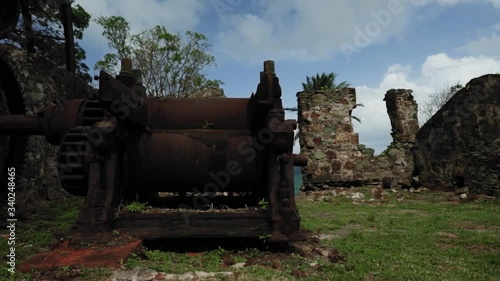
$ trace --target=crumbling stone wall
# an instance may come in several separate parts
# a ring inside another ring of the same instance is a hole
[[[494,195],[500,196],[500,75],[486,75],[472,80],[461,90],[454,95],[419,131],[416,138],[417,149],[415,154],[420,180],[424,186],[437,189],[454,189],[468,187],[471,193]]]
[[[16,91],[11,88],[2,90],[0,94],[0,100],[6,101],[9,97],[16,102],[7,105],[3,104],[1,114],[36,114],[42,109],[50,105],[60,103],[67,99],[86,98],[95,90],[91,88],[83,81],[71,73],[67,72],[64,65],[56,65],[46,57],[36,54],[29,54],[24,51],[8,45],[0,45],[0,59],[2,75],[9,75],[13,81],[9,82],[15,85]],[[17,191],[23,191],[17,193],[19,206],[26,208],[24,212],[31,213],[30,207],[34,206],[37,201],[45,199],[54,200],[60,198],[64,195],[58,179],[55,158],[57,147],[49,144],[43,136],[27,136],[25,155],[17,150],[15,163],[17,174]],[[9,140],[3,136],[0,157],[1,163],[5,164],[6,149],[13,149],[6,144]],[[10,112],[9,106],[16,107],[16,112]]]
[[[394,140],[383,155],[388,158],[391,175],[397,185],[409,188],[412,184],[412,180],[414,172],[414,161],[413,152],[415,145],[416,134],[419,129],[418,120],[418,106],[412,94],[413,90],[403,89],[391,89],[386,94],[384,100],[386,103],[387,111],[390,119],[392,131],[391,135]]]
[[[333,185],[348,181],[353,182],[362,180],[362,175],[355,173],[356,158],[361,157],[362,152],[356,147],[359,143],[358,136],[353,130],[350,113],[356,106],[355,90],[351,88],[339,90],[330,90],[307,92],[301,92],[297,94],[299,115],[298,117],[300,137],[301,152],[310,159],[307,166],[303,170],[304,189],[311,189],[318,185]]]
[[[374,150],[359,144],[358,134],[353,133],[351,113],[356,105],[356,96],[355,89],[347,88],[348,89],[307,92],[301,92],[297,94],[299,106],[299,123],[301,152],[309,157],[308,165],[303,168],[303,191],[343,186],[379,185],[384,178],[392,178],[394,185],[410,187],[414,167],[412,150],[414,146],[416,130],[418,130],[417,105],[411,94],[411,90],[390,90],[386,95],[387,108],[393,128],[393,142],[380,156],[374,156]]]

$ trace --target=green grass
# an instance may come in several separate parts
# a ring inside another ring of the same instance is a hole
[[[65,238],[69,236],[71,229],[75,222],[80,207],[83,202],[82,198],[77,198],[56,202],[40,211],[29,220],[16,222],[16,238],[15,242],[16,256],[16,264],[18,265],[31,256],[39,252],[47,251],[61,243]],[[17,271],[13,277],[7,271],[6,258],[3,252],[1,259],[2,265],[0,269],[0,280],[30,280],[30,275],[21,273]],[[7,244],[7,239],[0,239],[0,249],[5,253],[11,246]],[[6,236],[7,232],[2,230],[1,234]]]
[[[146,250],[144,258],[135,257],[129,261],[129,268],[140,267],[153,269],[170,273],[181,273],[199,270],[208,272],[231,271],[238,273],[238,280],[500,280],[500,215],[500,202],[496,200],[456,203],[447,202],[448,194],[435,192],[430,192],[423,194],[404,193],[404,201],[398,201],[395,194],[389,194],[385,199],[369,203],[353,204],[352,200],[340,197],[331,197],[325,202],[309,202],[298,200],[303,229],[309,231],[311,235],[318,234],[331,234],[330,239],[321,240],[318,245],[324,249],[339,251],[344,258],[339,262],[333,263],[319,257],[311,256],[303,257],[296,254],[271,253],[254,249],[237,252],[227,252],[221,249],[192,257],[186,254],[161,252]],[[237,270],[224,265],[224,256],[245,262],[249,265]],[[312,268],[309,263],[319,263],[318,268]],[[369,192],[365,192],[366,198],[370,198]]]
[[[296,253],[278,253],[255,249],[228,251],[221,248],[200,253],[181,253],[161,251],[147,248],[129,258],[123,265],[130,269],[139,268],[155,270],[168,273],[181,273],[197,271],[216,272],[235,272],[238,280],[500,280],[500,200],[479,200],[472,202],[455,203],[448,201],[449,194],[434,192],[427,192],[422,194],[405,193],[402,201],[397,200],[396,194],[388,194],[385,199],[369,203],[353,204],[352,200],[341,197],[330,197],[320,202],[309,202],[303,198],[298,200],[299,211],[302,218],[302,228],[311,236],[320,234],[326,237],[318,242],[317,246],[323,249],[340,253],[341,260],[332,262],[318,255],[302,256]],[[59,238],[67,234],[76,217],[81,200],[69,200],[46,209],[29,222],[20,222],[17,248],[18,262],[39,251],[47,250],[61,242]],[[112,272],[107,269],[79,269],[79,280],[104,280]],[[32,275],[15,273],[17,280],[30,280]],[[246,266],[236,269],[229,266],[239,262],[245,262]],[[0,275],[0,280],[12,280],[3,271]],[[71,268],[61,268],[59,273],[66,273],[77,269]],[[6,239],[1,239],[2,250],[6,248]],[[364,192],[367,199],[371,197],[370,192]],[[310,263],[317,263],[313,268]]]
[[[431,195],[409,195],[411,200],[400,202],[395,200],[375,205],[364,204],[354,205],[348,199],[339,199],[334,203],[301,203],[301,212],[304,228],[317,232],[339,232],[351,225],[357,225],[356,229],[337,239],[320,241],[323,246],[337,250],[346,255],[346,262],[342,264],[330,264],[327,270],[332,279],[353,280],[500,280],[500,208],[499,201],[479,202],[452,204],[436,193]]]

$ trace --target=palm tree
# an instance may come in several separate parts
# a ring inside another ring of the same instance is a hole
[[[306,78],[306,83],[302,83],[303,89],[305,91],[321,90],[334,89],[342,89],[351,85],[345,81],[344,81],[337,85],[335,82],[336,76],[338,75],[332,72],[328,74],[324,73],[320,74],[316,74],[316,76],[309,77],[308,75]]]

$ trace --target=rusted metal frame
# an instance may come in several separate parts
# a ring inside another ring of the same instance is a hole
[[[306,159],[292,154],[293,140],[293,131],[297,123],[284,119],[284,112],[281,99],[281,89],[272,64],[267,62],[264,67],[257,93],[248,100],[238,100],[239,105],[248,103],[248,108],[241,106],[254,117],[247,118],[244,113],[234,112],[219,116],[222,120],[233,117],[246,124],[222,123],[221,129],[205,128],[196,128],[198,120],[193,120],[190,130],[196,141],[214,148],[220,147],[220,155],[209,150],[200,152],[207,159],[199,160],[205,162],[214,161],[215,166],[225,163],[224,151],[228,150],[228,144],[234,145],[229,151],[235,150],[234,143],[240,143],[240,139],[233,139],[228,135],[223,136],[217,135],[225,132],[243,137],[248,135],[256,138],[263,150],[259,149],[259,167],[252,169],[244,169],[249,173],[244,177],[253,176],[264,170],[265,190],[258,188],[252,191],[267,196],[269,203],[268,227],[266,231],[271,230],[271,241],[284,242],[298,239],[300,221],[294,199],[293,178],[293,164],[306,164]],[[111,121],[97,122],[90,131],[103,129],[103,139],[98,143],[93,145],[93,150],[83,155],[88,166],[88,191],[86,200],[78,219],[79,231],[85,232],[108,231],[113,227],[113,213],[121,198],[122,185],[120,181],[123,176],[129,176],[127,170],[139,170],[136,165],[149,166],[159,163],[171,163],[161,158],[150,158],[145,160],[140,157],[134,160],[129,156],[130,150],[134,150],[134,142],[141,141],[141,137],[152,136],[165,128],[144,131],[136,130],[139,126],[133,125],[112,112],[114,116]],[[43,131],[47,138],[56,144],[70,128],[81,125],[83,105],[85,100],[72,100],[60,106],[52,106],[38,116],[43,120]],[[100,102],[105,110],[112,111],[112,103],[126,98],[133,93],[134,85],[126,72],[118,80],[101,71],[100,92]],[[132,106],[128,108],[132,113],[140,110],[140,122],[146,127],[150,118],[159,118],[156,113],[149,112],[147,103],[138,110]],[[150,148],[160,153],[165,140],[153,144]],[[33,130],[33,119],[28,119],[25,123],[19,122],[21,127],[28,125],[28,130]],[[162,171],[156,171],[149,177],[161,179],[166,174]],[[162,135],[166,140],[181,142],[185,140]],[[269,141],[258,139],[263,132],[270,135]],[[142,189],[151,188],[151,183],[139,184]],[[207,117],[218,113],[207,109]],[[172,232],[157,231],[158,234],[173,235]],[[167,157],[177,157],[174,149]],[[193,236],[193,228],[186,231]],[[168,108],[160,105],[157,110]],[[199,135],[199,131],[203,131],[206,135]],[[228,130],[230,124],[236,127]],[[113,125],[115,130],[107,130]],[[179,116],[175,123],[184,116]],[[219,235],[217,231],[211,235]],[[189,168],[189,162],[184,165]],[[113,115],[108,115],[107,120]]]
[[[153,213],[132,213],[122,212],[116,220],[115,227],[120,233],[124,233],[144,239],[167,238],[209,238],[232,237],[236,238],[245,237],[258,237],[269,233],[269,218],[265,213],[247,212],[194,212],[189,214],[189,224],[186,223],[185,218],[186,214],[179,211],[170,211],[157,214]]]
[[[301,238],[299,232],[300,220],[294,198],[293,181],[293,162],[291,153],[282,153],[278,158],[280,169],[280,181],[278,191],[279,205],[278,212],[281,218],[280,227],[280,231],[291,241],[297,240]]]
[[[293,143],[293,128],[283,120],[284,112],[272,110],[268,115],[268,125],[273,133],[273,140],[271,144],[272,153],[269,156],[272,169],[270,176],[272,177],[270,189],[270,205],[272,213],[273,232],[271,238],[273,242],[297,240],[298,235],[298,230],[300,219],[298,215],[294,199],[293,178],[293,157],[292,153]]]
[[[298,238],[299,217],[296,208],[293,191],[293,161],[292,157],[293,139],[293,123],[284,121],[284,112],[281,100],[281,89],[279,81],[274,72],[274,64],[271,60],[264,62],[264,70],[260,76],[260,82],[255,96],[258,102],[258,107],[263,105],[272,106],[265,116],[265,124],[264,128],[270,131],[273,137],[271,142],[268,146],[266,153],[266,168],[267,188],[269,196],[269,202],[271,221],[271,241],[276,242],[287,242]]]
[[[97,233],[108,232],[113,229],[113,220],[115,216],[117,207],[120,203],[120,193],[123,162],[123,147],[115,145],[113,140],[115,137],[114,132],[103,136],[108,139],[102,141],[102,147],[97,148],[94,146],[92,151],[85,161],[89,162],[89,168],[88,191],[85,201],[80,211],[77,221],[77,231],[80,233]],[[115,126],[108,122],[101,122],[106,126]],[[93,129],[99,130],[99,122]],[[112,132],[116,130],[107,129]]]

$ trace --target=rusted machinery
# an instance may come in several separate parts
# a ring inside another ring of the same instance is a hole
[[[86,235],[110,232],[116,230],[146,238],[187,237],[253,237],[269,235],[271,241],[284,242],[300,239],[299,227],[300,221],[294,197],[293,165],[306,165],[306,158],[292,153],[295,120],[284,120],[279,81],[274,72],[274,61],[265,61],[256,93],[249,98],[162,98],[146,98],[146,91],[139,79],[140,71],[132,71],[130,60],[123,60],[121,73],[115,78],[105,72],[100,72],[98,96],[87,99],[69,100],[62,104],[51,106],[34,116],[16,115],[0,116],[0,134],[44,135],[50,143],[59,145],[57,159],[60,179],[63,187],[71,194],[86,197],[77,222],[77,231]],[[145,203],[154,207],[145,212],[133,213],[122,210],[125,203],[134,201]]]

